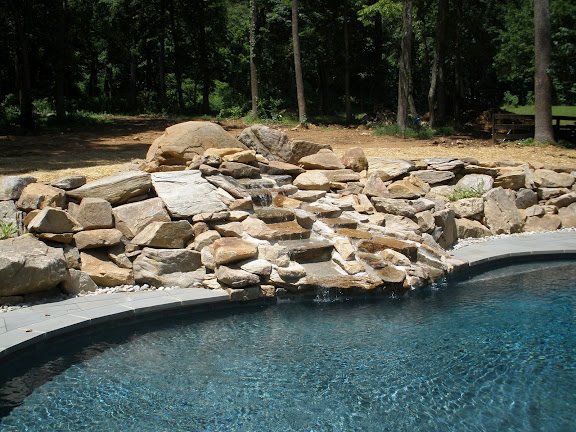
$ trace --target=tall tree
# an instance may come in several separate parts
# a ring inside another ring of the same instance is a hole
[[[438,0],[438,7],[436,23],[436,33],[433,64],[432,67],[430,87],[428,95],[428,105],[430,116],[430,127],[434,127],[438,123],[442,123],[445,115],[445,90],[444,86],[445,80],[445,73],[446,39],[447,21],[449,0]]]
[[[412,71],[411,67],[412,49],[412,16],[413,0],[404,0],[402,16],[402,28],[401,49],[399,67],[398,92],[397,124],[401,130],[405,130],[407,121],[408,113],[411,103]]]
[[[552,125],[552,98],[551,93],[552,89],[551,82],[548,70],[550,66],[551,44],[551,32],[549,8],[549,0],[534,0],[535,66],[535,74],[534,78],[535,92],[535,141],[543,143],[550,143],[554,142],[554,137]]]
[[[346,122],[351,124],[352,120],[351,93],[350,88],[350,45],[349,22],[349,16],[348,5],[346,1],[344,4],[344,15],[343,19],[344,23],[344,48],[345,70],[345,102]]]
[[[306,112],[306,106],[303,81],[301,59],[298,17],[298,0],[292,0],[292,34],[294,58],[295,75],[296,81],[298,105],[299,121],[301,125],[305,125],[307,121]]]
[[[258,117],[258,100],[259,96],[258,87],[258,77],[256,59],[256,38],[257,16],[256,0],[250,0],[250,11],[251,17],[250,24],[249,37],[250,75],[251,99],[252,108],[251,113],[254,118]]]

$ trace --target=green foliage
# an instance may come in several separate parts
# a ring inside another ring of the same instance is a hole
[[[457,187],[446,197],[452,202],[468,198],[479,198],[483,196],[485,192],[484,182],[479,182],[476,187]]]
[[[18,232],[18,230],[15,223],[13,222],[9,222],[1,220],[0,221],[0,240],[2,240],[10,238],[17,236]]]
[[[519,103],[519,99],[518,96],[512,94],[508,91],[507,90],[504,94],[502,102],[504,106],[515,107],[517,107]]]

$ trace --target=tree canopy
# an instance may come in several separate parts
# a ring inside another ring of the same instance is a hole
[[[6,13],[0,14],[0,109],[0,123],[8,123],[18,116],[25,127],[32,123],[32,110],[61,118],[80,110],[115,113],[170,113],[242,116],[251,112],[250,28],[253,23],[253,58],[257,67],[258,115],[273,119],[285,113],[298,113],[292,34],[291,0],[193,0],[57,0],[50,2],[35,0],[7,0]],[[433,109],[439,122],[464,123],[468,112],[500,106],[504,96],[528,103],[533,102],[534,46],[532,4],[524,0],[412,0],[411,93],[416,113],[423,115]],[[368,113],[397,110],[398,103],[398,81],[401,50],[403,0],[306,0],[298,4],[302,76],[308,117]],[[554,103],[576,104],[576,56],[576,4],[570,0],[550,0],[552,51],[550,71]]]

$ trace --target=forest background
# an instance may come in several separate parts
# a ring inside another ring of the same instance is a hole
[[[151,113],[218,116],[228,118],[256,115],[263,120],[279,121],[296,116],[297,106],[290,0],[44,0],[6,0],[0,11],[0,128],[29,127],[45,122],[91,118],[90,113]],[[458,127],[470,121],[481,111],[505,105],[531,105],[534,101],[534,33],[532,1],[526,0],[413,0],[409,72],[411,118],[435,116],[435,126],[449,125]],[[301,64],[308,119],[350,122],[373,117],[392,121],[397,107],[399,70],[406,1],[382,0],[302,0],[298,6]],[[552,56],[549,72],[553,83],[553,104],[576,106],[576,3],[572,0],[550,0]],[[251,107],[250,68],[251,50],[258,77],[257,113]],[[23,113],[23,101],[31,110]],[[254,38],[250,43],[251,24]]]

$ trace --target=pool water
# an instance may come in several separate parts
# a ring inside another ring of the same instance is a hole
[[[420,431],[576,431],[576,265],[558,262],[510,267],[399,299],[293,303],[203,314],[193,319],[184,317],[127,328],[76,338],[55,354],[47,348],[46,359],[5,380],[0,389],[0,396],[4,409],[0,424],[1,431]],[[33,389],[22,401],[17,398]]]

